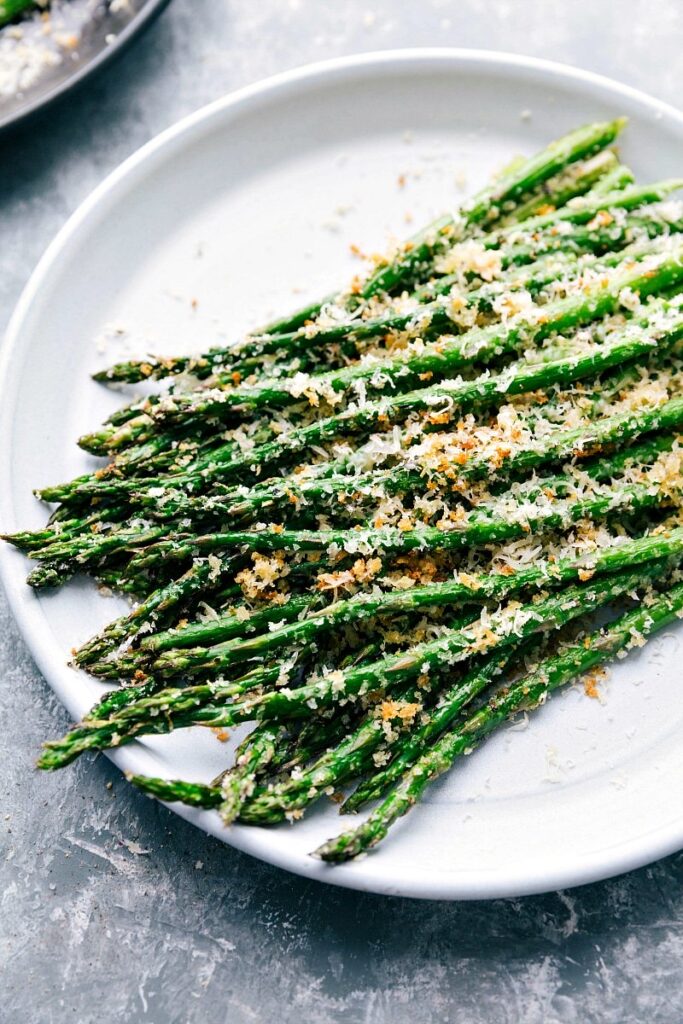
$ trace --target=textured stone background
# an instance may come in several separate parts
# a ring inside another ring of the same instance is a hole
[[[36,777],[32,765],[39,740],[66,727],[66,716],[35,669],[5,607],[0,604],[0,1020],[20,1024],[87,1024],[98,1022],[173,1024],[291,1024],[421,1024],[425,1022],[472,1024],[670,1024],[683,1018],[683,854],[613,881],[544,897],[460,905],[415,902],[344,892],[287,876],[211,840],[127,787],[106,760],[76,766],[56,777]],[[186,113],[234,88],[300,63],[361,50],[429,44],[496,48],[547,57],[607,73],[677,104],[683,82],[680,47],[683,36],[683,5],[674,0],[334,0],[176,0],[148,34],[88,89],[0,145],[0,324],[4,324],[34,264],[57,229],[103,176],[148,139]]]

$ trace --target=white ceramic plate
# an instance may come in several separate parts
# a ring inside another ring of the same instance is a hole
[[[277,312],[327,292],[354,272],[350,242],[370,251],[383,247],[389,232],[404,233],[457,202],[464,180],[471,191],[515,153],[535,151],[551,138],[583,122],[624,113],[631,117],[622,152],[642,180],[680,173],[683,120],[677,112],[624,87],[574,69],[499,54],[434,50],[367,55],[290,72],[208,106],[148,144],[105,181],[78,211],[48,250],[21,299],[4,346],[0,391],[2,448],[0,522],[4,530],[42,524],[45,512],[31,496],[31,487],[71,477],[90,465],[73,441],[119,404],[120,397],[89,381],[90,372],[122,357],[130,349],[172,352],[232,337]],[[308,857],[309,851],[346,824],[331,805],[316,809],[294,827],[222,829],[216,814],[177,808],[184,817],[241,849],[302,875],[364,890],[433,898],[475,898],[523,894],[584,883],[638,866],[683,846],[683,764],[679,629],[670,631],[613,669],[603,705],[574,688],[554,698],[523,731],[505,728],[437,785],[373,855],[348,866],[330,868]],[[7,546],[0,553],[2,574],[15,615],[42,671],[75,718],[95,700],[102,687],[65,666],[69,650],[125,608],[122,600],[102,598],[86,583],[72,585],[57,594],[35,596],[23,582],[28,563]],[[121,769],[207,781],[226,765],[226,748],[211,734],[195,729],[122,748],[113,757]],[[125,327],[127,336],[116,336],[111,324]]]

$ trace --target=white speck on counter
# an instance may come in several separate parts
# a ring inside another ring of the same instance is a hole
[[[579,918],[576,908],[576,900],[563,891],[558,891],[557,896],[560,901],[568,910],[568,916],[567,920],[560,930],[564,938],[568,938],[578,931]]]
[[[146,856],[150,854],[150,850],[142,847],[138,842],[124,838],[121,839],[122,844],[131,853],[136,856]]]

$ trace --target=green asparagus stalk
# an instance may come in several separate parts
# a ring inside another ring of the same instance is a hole
[[[133,506],[137,502],[144,506],[146,516],[165,522],[173,522],[183,516],[204,522],[216,520],[238,522],[244,525],[257,516],[277,514],[281,523],[293,516],[298,517],[300,508],[331,508],[337,516],[353,518],[367,517],[367,506],[379,498],[391,495],[421,495],[434,484],[446,493],[458,492],[458,478],[452,473],[428,472],[416,467],[416,460],[408,447],[404,459],[398,464],[355,474],[347,472],[319,478],[313,477],[300,482],[293,475],[267,480],[263,486],[250,489],[238,487],[207,495],[189,497],[179,491],[167,493],[162,500],[149,498],[144,492],[132,496]],[[670,445],[667,438],[651,439],[634,449],[629,459],[651,460]],[[629,375],[624,371],[616,380],[627,383]],[[344,498],[353,495],[354,503],[350,508]],[[606,397],[609,382],[602,382]],[[50,536],[42,536],[44,545],[50,540]],[[546,485],[555,488],[555,483],[551,479]],[[617,472],[618,460],[611,472]]]
[[[199,783],[184,782],[179,780],[172,781],[137,775],[129,772],[125,774],[128,781],[147,794],[165,802],[181,802],[190,806],[208,809],[216,808],[220,806],[223,800],[221,788]]]
[[[261,693],[278,684],[283,676],[282,666],[277,665],[253,669],[232,681],[196,687],[173,690],[166,690],[164,700],[172,693],[175,698],[181,696],[191,699],[195,708],[211,706],[214,698],[221,702],[238,697],[248,693]],[[145,677],[145,681],[133,685],[129,684],[107,692],[85,717],[83,722],[93,722],[106,721],[127,709],[158,695],[164,686],[164,680],[160,677]]]
[[[678,584],[665,595],[626,614],[602,630],[589,635],[585,641],[568,646],[509,688],[501,690],[485,707],[446,734],[417,760],[390,794],[362,825],[324,844],[314,854],[331,863],[344,862],[373,847],[385,837],[392,823],[411,808],[420,797],[429,783],[449,769],[458,757],[470,752],[491,732],[511,716],[523,710],[533,710],[544,703],[549,693],[633,645],[634,637],[651,635],[683,616],[683,584]]]
[[[191,558],[195,554],[235,549],[271,552],[278,550],[323,550],[331,545],[351,551],[404,551],[426,546],[446,551],[513,537],[529,529],[563,528],[570,522],[561,506],[540,509],[536,518],[522,520],[506,508],[501,516],[494,501],[492,506],[482,505],[448,530],[419,526],[411,532],[394,528],[357,529],[350,534],[344,530],[285,530],[279,527],[257,531],[236,531],[189,536],[180,534],[177,539],[154,542],[160,531],[142,533],[125,527],[107,539],[107,551],[129,550],[137,545],[143,548],[137,557],[140,567],[148,570],[158,565]],[[510,460],[508,468],[528,463],[528,469],[566,456],[589,455],[605,443],[630,441],[649,431],[675,427],[681,420],[681,400],[677,399],[656,408],[609,418],[577,431],[560,431],[548,438],[545,450],[533,445],[522,449]],[[657,506],[669,498],[666,492],[659,493],[644,469],[644,485],[621,491],[602,491],[574,506],[574,511],[589,518],[601,517],[617,507],[649,508]],[[50,573],[55,562],[69,566],[69,571],[98,563],[103,553],[99,538],[87,536],[57,543],[35,553],[35,557],[45,559],[46,570],[41,563],[28,577],[33,586],[42,586],[44,572]],[[662,438],[642,450],[654,454],[669,448],[670,438]],[[545,481],[546,491],[554,487],[553,497],[560,497],[565,489],[551,479]],[[604,473],[599,462],[591,471],[597,481]],[[621,459],[610,463],[611,472],[617,472]],[[626,452],[626,460],[633,459],[636,453]]]
[[[626,123],[623,118],[614,121],[589,125],[572,132],[551,144],[545,149],[487,186],[466,204],[460,215],[459,231],[466,230],[470,226],[496,220],[502,212],[508,212],[508,206],[517,202],[570,164],[589,157],[612,144]],[[435,254],[452,235],[456,225],[454,218],[447,216],[439,219],[411,239],[387,266],[378,268],[363,285],[360,296],[366,299],[385,292],[389,293],[404,286],[424,264],[430,265]],[[300,315],[278,324],[279,332],[295,329],[319,312],[320,307],[307,306],[303,321]]]
[[[99,660],[136,635],[143,628],[151,623],[157,623],[180,603],[188,600],[191,596],[205,591],[216,569],[208,560],[198,560],[179,578],[174,580],[168,585],[153,592],[148,599],[128,614],[110,624],[73,654],[75,663],[82,667]]]
[[[346,515],[348,507],[343,502],[344,494],[355,494],[354,505],[366,504],[381,494],[399,494],[422,493],[430,480],[419,468],[413,468],[414,458],[408,448],[405,461],[389,470],[385,468],[350,475],[343,459],[324,465],[318,473],[296,474],[273,480],[266,480],[250,488],[218,486],[211,494],[192,497],[177,489],[168,488],[160,499],[157,493],[149,495],[143,490],[130,496],[131,505],[144,507],[144,515],[165,523],[184,517],[207,523],[217,520],[249,521],[258,514],[280,512],[281,522],[309,506],[335,506],[336,514]],[[101,519],[102,524],[130,514],[123,509],[105,506],[97,512],[56,524],[48,529],[4,536],[14,545],[27,552],[80,535],[89,535]],[[637,367],[627,366],[594,382],[582,398],[597,407],[615,398],[641,380]],[[561,394],[537,408],[544,419],[563,398]],[[445,477],[439,484],[447,491],[452,489],[453,481]],[[533,410],[526,421],[531,427],[535,414]]]
[[[487,235],[485,244],[492,247],[506,238],[527,232],[535,233],[565,222],[580,224],[589,222],[601,212],[615,210],[632,210],[660,201],[673,192],[680,190],[683,185],[683,180],[677,178],[666,180],[649,185],[634,185],[607,193],[599,191],[578,198],[561,209],[548,212],[525,221],[520,225],[509,225]]]
[[[118,679],[132,677],[148,671],[155,654],[191,647],[199,643],[205,645],[218,644],[234,639],[242,639],[250,633],[257,635],[266,626],[271,629],[300,617],[307,611],[313,612],[314,621],[318,622],[316,608],[317,597],[292,597],[285,605],[277,605],[252,614],[244,621],[236,612],[245,606],[237,605],[224,615],[202,622],[197,622],[142,637],[139,648],[113,660],[105,659],[88,663],[89,672],[101,677]],[[601,458],[588,463],[582,473],[596,481],[613,481],[617,475],[633,467],[642,467],[647,463],[652,464],[661,454],[671,450],[675,442],[673,436],[663,436],[608,458]],[[539,494],[557,499],[571,497],[575,492],[570,476],[540,478],[515,493],[515,501],[519,503],[535,501]],[[484,598],[488,582],[479,586],[476,574],[472,578],[473,598]],[[487,505],[479,505],[479,515],[486,511]],[[324,607],[320,614],[323,620],[328,612]],[[524,577],[515,577],[521,587]],[[413,596],[419,591],[412,589]],[[314,564],[309,571],[317,569]],[[356,600],[361,603],[361,594]]]
[[[240,375],[241,360],[271,355],[296,356],[299,363],[298,369],[317,362],[312,353],[329,354],[330,345],[341,343],[352,349],[368,339],[409,329],[419,320],[427,321],[430,335],[441,329],[456,330],[455,325],[442,301],[429,301],[435,296],[425,289],[416,291],[414,296],[419,304],[407,313],[390,312],[368,319],[355,318],[329,327],[313,327],[283,335],[248,338],[238,346],[216,348],[197,356],[185,356],[120,363],[103,372],[109,382],[135,383],[141,380],[158,379],[181,373],[191,374],[202,380],[211,377],[206,386],[230,391],[235,383],[234,373]],[[537,294],[563,274],[576,270],[577,260],[573,253],[567,258],[561,253],[518,268],[510,277],[508,287],[512,289],[526,288],[531,294]],[[466,309],[491,312],[493,302],[500,291],[500,283],[494,282],[465,293],[464,300]],[[102,454],[108,450],[108,440],[115,431],[103,429],[80,439],[80,446],[94,454]],[[138,402],[134,412],[140,415],[153,411],[160,402],[160,395],[153,395],[147,400]],[[129,424],[136,418],[132,415],[112,421],[112,425]],[[620,252],[613,256],[614,266],[626,257]],[[312,333],[316,342],[315,347],[310,346]],[[593,256],[592,261],[596,263],[603,257]],[[304,352],[310,357],[301,364]]]
[[[525,187],[520,196],[547,181],[556,207],[563,206],[567,200],[598,179],[616,160],[610,151],[600,152],[614,138],[624,123],[613,122],[606,125],[595,125],[572,135],[565,153],[570,153],[568,160],[557,166],[556,159],[549,149],[531,161],[523,163],[506,177],[510,189]],[[456,220],[451,216],[444,216],[429,225],[402,247],[394,262],[380,268],[364,285],[360,295],[367,299],[385,290],[388,282],[392,289],[427,258],[428,263],[435,252],[456,233]],[[218,349],[208,353],[184,359],[149,359],[119,364],[94,375],[94,379],[104,382],[126,381],[130,383],[174,373],[191,372],[203,376],[209,372],[218,354],[227,354],[232,350]],[[292,315],[273,322],[255,333],[257,337],[273,337],[272,347],[259,346],[259,354],[275,350],[283,334],[294,334],[317,316],[325,305],[343,300],[343,295],[329,295],[323,300],[309,304]],[[559,171],[568,166],[569,170],[565,179],[554,180],[541,177],[528,189],[526,184],[537,177],[541,164],[544,176],[551,167]],[[546,194],[530,198],[530,206],[520,207],[521,219],[526,218],[548,199]],[[587,154],[597,146],[597,155],[574,170],[574,163],[588,142]],[[492,194],[497,194],[498,184],[480,194],[473,207],[480,211]],[[467,211],[457,229],[459,238],[466,234],[470,215]],[[499,219],[498,206],[490,209],[490,220]],[[514,210],[508,217],[513,223],[516,219]],[[508,198],[505,202],[516,202]]]
[[[480,515],[476,509],[449,529],[421,525],[410,531],[395,527],[368,528],[349,531],[344,529],[233,531],[198,536],[192,535],[151,545],[145,552],[146,568],[216,552],[253,552],[268,554],[278,551],[303,552],[329,551],[332,547],[349,555],[373,553],[406,552],[419,550],[460,551],[466,548],[510,540],[543,530],[563,530],[581,518],[598,519],[617,512],[638,511],[666,506],[673,500],[676,489],[661,488],[654,482],[630,485],[617,489],[602,489],[566,508],[541,507],[525,516],[523,510],[515,520],[508,513]]]
[[[412,239],[389,265],[376,271],[363,286],[360,297],[369,298],[380,293],[391,293],[430,266],[436,254],[443,249],[444,243],[470,225],[495,221],[506,209],[508,204],[516,202],[572,162],[592,155],[611,144],[625,123],[621,120],[599,125],[591,125],[565,136],[531,159],[512,169],[464,205],[459,224],[451,217],[442,218]]]
[[[494,404],[515,395],[559,385],[564,386],[622,365],[651,356],[655,349],[665,352],[683,336],[683,316],[673,305],[670,313],[657,322],[654,318],[648,326],[623,329],[623,340],[602,344],[589,354],[577,354],[545,363],[513,365],[499,374],[485,374],[471,381],[449,381],[403,394],[383,398],[301,427],[294,427],[283,437],[257,447],[246,456],[236,456],[231,446],[226,452],[224,463],[220,448],[208,459],[173,477],[147,480],[147,487],[187,487],[198,493],[210,483],[291,459],[310,448],[350,434],[367,435],[378,425],[387,426],[417,412],[431,412],[444,406],[449,415],[459,410]],[[89,496],[112,498],[142,490],[139,480],[73,482],[45,488],[36,493],[45,501],[79,502]]]
[[[487,616],[485,628],[478,619],[469,627],[444,632],[437,640],[420,643],[406,651],[390,655],[375,663],[333,673],[293,689],[283,687],[231,704],[201,704],[196,693],[177,689],[145,699],[123,709],[107,720],[80,723],[62,738],[45,744],[37,766],[50,770],[65,766],[86,750],[97,750],[122,745],[141,735],[166,733],[173,729],[195,724],[213,727],[232,727],[241,722],[304,718],[319,708],[359,699],[370,693],[390,692],[420,676],[426,676],[485,652],[519,642],[539,632],[554,629],[661,576],[665,566],[657,561],[639,567],[638,572],[628,571],[581,585],[513,609],[503,608]],[[212,684],[214,698],[221,693],[221,684]]]
[[[354,777],[373,766],[370,758],[381,746],[384,752],[402,744],[403,739],[412,735],[412,728],[401,719],[402,712],[416,718],[423,715],[422,692],[407,690],[394,696],[393,700],[371,709],[363,718],[361,724],[334,748],[329,750],[308,768],[295,774],[287,781],[274,785],[262,785],[243,803],[239,817],[241,822],[262,825],[274,824],[310,805],[324,793]],[[518,651],[516,646],[497,652],[472,668],[458,684],[458,697],[453,697],[453,705],[459,700],[461,709],[479,693],[488,688]],[[387,723],[391,726],[390,739],[387,739]]]
[[[607,212],[612,222],[611,210],[628,211],[638,207],[641,215],[683,184],[682,180],[674,179],[646,186],[622,187],[629,173],[624,170],[615,181],[615,190],[608,193],[598,190],[559,211],[539,216],[485,236],[480,242],[488,249],[499,249],[502,268],[509,270],[518,265],[517,274],[510,274],[509,287],[518,287],[528,281],[531,288],[540,289],[557,275],[557,271],[544,274],[540,268],[546,265],[548,256],[559,255],[570,265],[571,256],[581,252],[594,252],[594,259],[603,258],[605,248],[622,248],[629,240],[628,231],[641,223],[639,217],[629,222],[619,221],[617,229],[622,246],[611,228],[595,229],[592,224],[582,231],[581,226],[601,212]],[[233,375],[244,376],[262,368],[264,355],[310,356],[305,363],[310,362],[312,336],[316,341],[315,352],[326,351],[325,345],[360,341],[389,332],[410,329],[417,322],[425,322],[430,336],[440,329],[453,328],[447,309],[437,303],[420,307],[410,314],[391,313],[369,320],[350,319],[323,329],[311,323],[291,333],[249,337],[241,345],[215,348],[199,355],[124,362],[96,375],[97,380],[129,383],[181,373],[190,373],[203,380],[213,373],[231,371],[227,378],[217,378],[218,387],[233,382]],[[448,275],[415,291],[415,298],[422,302],[447,293],[454,284],[462,285],[462,275]],[[102,431],[82,438],[82,445],[95,453],[100,453],[108,432]],[[646,215],[643,229],[646,235],[656,235],[667,230],[667,223],[656,220],[649,222]],[[491,288],[483,287],[466,297],[473,308],[485,303]],[[618,251],[609,255],[609,262],[617,264],[625,254]],[[573,224],[578,227],[569,237],[559,228]],[[159,404],[155,395],[151,405]]]
[[[674,398],[658,406],[642,408],[635,412],[620,413],[571,430],[558,430],[542,438],[506,451],[497,451],[494,456],[475,456],[460,466],[458,472],[467,479],[528,473],[541,466],[573,458],[585,458],[625,439],[634,440],[647,433],[665,430],[675,430],[683,426],[683,398]]]
[[[225,825],[229,825],[236,819],[245,802],[253,794],[255,775],[273,760],[283,737],[283,727],[277,724],[265,723],[252,732],[249,738],[249,743],[237,757],[233,769],[225,773],[220,784],[222,800],[218,811]]]
[[[635,180],[632,171],[627,167],[621,164],[617,163],[617,165],[606,171],[606,173],[597,180],[592,189],[593,194],[603,194],[621,189],[633,184]]]
[[[197,704],[210,704],[214,697],[224,700],[247,692],[261,690],[283,682],[283,668],[280,664],[269,667],[252,669],[229,684],[221,684],[221,690],[217,693],[214,687],[186,689],[184,695],[195,697]],[[339,719],[315,719],[308,720],[300,729],[295,748],[287,751],[287,757],[280,757],[280,749],[273,761],[286,767],[308,760],[329,742],[338,741],[341,736]],[[127,685],[119,689],[110,691],[91,710],[86,717],[86,721],[107,719],[121,709],[158,693],[164,682],[160,677],[153,677],[138,685]],[[354,650],[341,661],[340,668],[355,666],[375,660],[381,650],[381,646],[376,640],[365,645],[362,649]],[[237,753],[247,748],[244,743]]]
[[[613,142],[625,123],[622,118],[612,122],[589,125],[558,140],[541,153],[520,165],[480,193],[465,208],[457,233],[462,234],[464,225],[475,224],[485,219],[497,220],[501,205],[512,204],[578,160],[598,154]],[[454,233],[456,220],[449,215],[435,221],[404,245],[393,262],[379,269],[364,285],[361,294],[364,299],[396,287],[437,249]],[[138,363],[139,376],[135,374],[132,362],[95,374],[95,380],[107,381],[126,380],[130,382],[169,372],[185,372],[189,364],[183,368],[166,366],[169,360],[152,360]],[[339,295],[331,295],[320,301],[309,304],[302,309],[261,329],[259,335],[280,335],[297,331],[319,314],[323,306],[339,299]],[[614,155],[606,155],[596,166],[585,170],[584,178],[590,182],[604,165],[610,166]],[[565,192],[556,196],[556,206],[564,205]],[[199,356],[193,369],[201,371],[201,361],[211,361]],[[578,181],[582,180],[580,168]]]
[[[342,395],[361,382],[372,391],[394,389],[407,391],[416,386],[424,376],[442,377],[470,366],[521,351],[532,343],[537,344],[555,332],[563,332],[605,316],[618,308],[623,289],[630,289],[643,297],[668,289],[683,281],[683,250],[659,256],[625,270],[618,270],[575,296],[570,296],[536,310],[528,317],[522,315],[512,318],[508,323],[473,329],[463,335],[426,343],[419,353],[391,357],[366,365],[362,363],[338,370],[327,371],[313,375],[299,386],[295,380],[279,383],[275,380],[251,387],[205,392],[199,400],[191,393],[185,396],[174,396],[155,405],[150,419],[155,422],[181,422],[186,415],[224,416],[239,408],[252,410],[278,408],[296,403],[304,393],[313,395],[316,402],[330,392]],[[108,439],[111,450],[130,441],[132,420]],[[137,442],[146,435],[136,427],[135,438]],[[427,309],[430,315],[436,315],[437,309]]]
[[[221,776],[208,785],[148,778],[127,773],[128,780],[149,795],[167,802],[179,801],[197,807],[222,809],[224,802],[222,784],[229,773]],[[303,740],[306,723],[301,731],[299,739],[293,748],[280,746],[267,764],[258,764],[254,774],[279,762],[279,758],[285,759],[291,753],[290,761],[282,767],[291,768],[310,759],[325,745],[327,740],[338,742],[349,728],[344,716],[326,720],[315,719],[315,728],[310,730],[310,736]],[[269,723],[265,723],[251,732],[244,743],[245,747],[254,735],[273,728]],[[234,803],[230,809],[230,817],[234,810]],[[246,789],[246,774],[243,781]]]
[[[507,227],[514,223],[520,223],[534,216],[562,207],[576,197],[595,190],[607,177],[611,178],[609,187],[602,187],[601,192],[615,191],[614,181],[623,179],[619,162],[613,150],[605,149],[586,161],[569,165],[566,170],[544,183],[537,192],[518,205],[510,216],[501,219],[497,222],[499,227]],[[619,171],[619,179],[614,178],[615,171]]]
[[[492,600],[500,601],[529,587],[553,587],[598,573],[623,571],[626,567],[683,553],[683,528],[662,536],[645,537],[600,550],[591,556],[539,563],[510,575],[484,573],[418,587],[409,590],[375,594],[363,593],[313,612],[304,620],[291,622],[277,629],[245,639],[239,638],[213,646],[167,651],[154,662],[153,670],[164,676],[202,672],[218,675],[231,666],[250,659],[262,658],[288,647],[314,644],[330,629],[382,615],[419,612],[435,606],[455,606]],[[159,648],[153,639],[142,643]]]
[[[395,706],[393,717],[385,718],[381,712],[371,711],[364,716],[360,725],[345,736],[337,746],[326,752],[305,770],[293,773],[289,780],[275,785],[270,784],[255,790],[240,806],[239,821],[251,824],[273,824],[311,804],[326,792],[330,794],[334,787],[363,772],[371,763],[371,757],[386,738],[386,728],[389,724],[395,731],[405,725],[399,716],[402,709],[407,708],[408,712],[418,714],[422,709],[421,694],[413,689],[407,689],[397,694],[397,700],[387,704],[390,716]]]

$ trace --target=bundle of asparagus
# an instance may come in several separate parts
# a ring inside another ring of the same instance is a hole
[[[64,766],[80,754],[195,725],[224,730],[252,722],[229,768],[208,785],[133,776],[136,786],[162,799],[218,809],[225,823],[269,824],[295,818],[326,793],[351,812],[380,799],[367,821],[316,851],[325,861],[342,862],[374,846],[434,779],[511,715],[542,705],[549,693],[683,616],[683,476],[683,205],[668,197],[683,184],[679,179],[638,186],[612,149],[623,121],[581,127],[528,160],[516,161],[482,192],[387,255],[343,291],[271,324],[236,344],[191,356],[126,361],[96,376],[107,383],[164,380],[156,394],[137,398],[79,444],[110,461],[98,471],[36,493],[57,506],[45,528],[6,537],[37,562],[27,580],[35,588],[59,585],[81,571],[135,598],[134,608],[74,652],[74,664],[118,684],[64,738],[46,744],[38,764],[47,770]],[[345,798],[339,787],[358,784]]]

